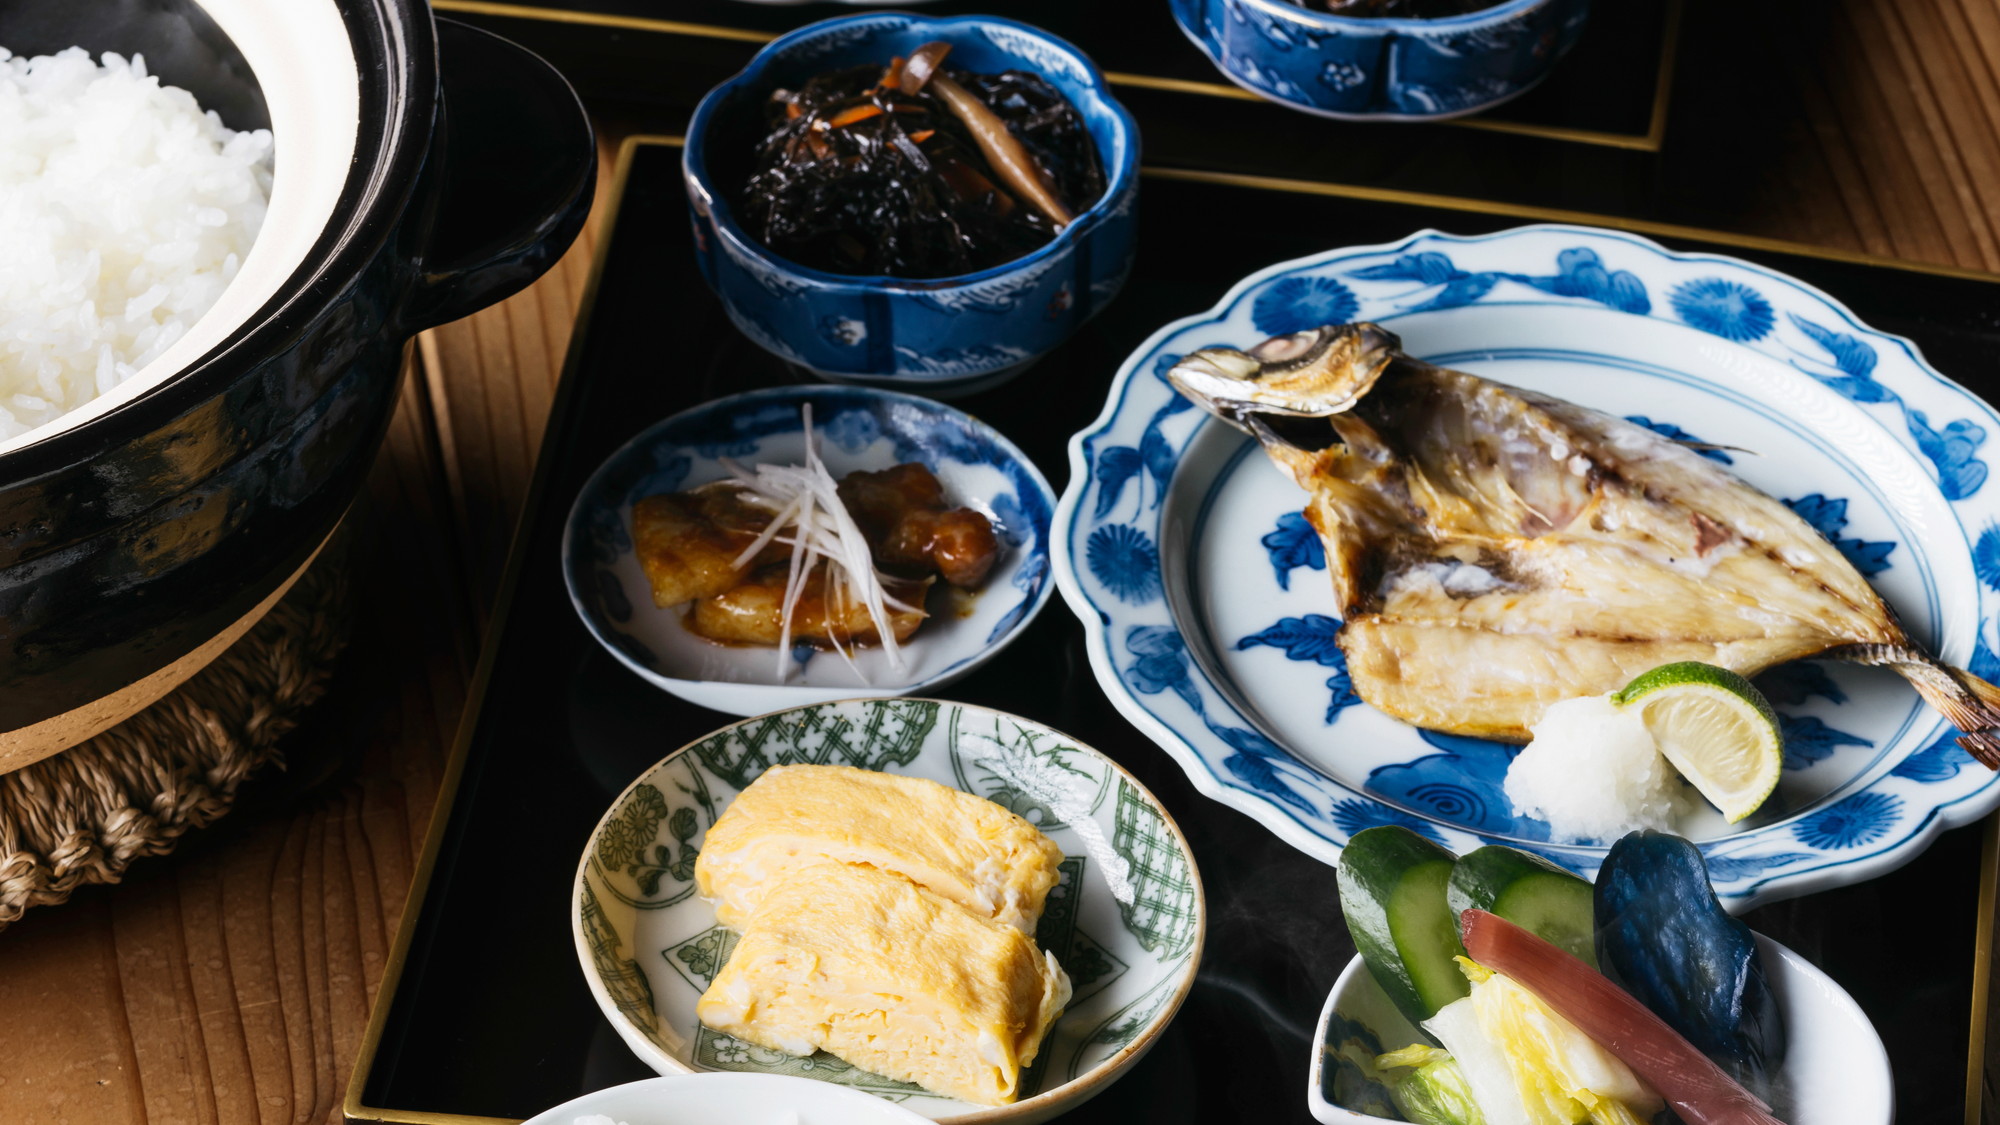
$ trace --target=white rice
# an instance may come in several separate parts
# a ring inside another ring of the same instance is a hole
[[[1516,814],[1547,821],[1553,841],[1590,841],[1608,843],[1638,828],[1672,830],[1688,805],[1683,780],[1661,754],[1637,710],[1620,710],[1607,695],[1564,700],[1548,706],[1541,721],[1531,728],[1533,739],[1512,761],[1502,784]]]
[[[212,306],[237,272],[263,221],[271,183],[272,138],[268,130],[232,132],[188,93],[147,75],[142,58],[105,53],[100,67],[81,47],[24,60],[0,47],[0,440],[11,438],[74,409],[133,375],[180,337]]]

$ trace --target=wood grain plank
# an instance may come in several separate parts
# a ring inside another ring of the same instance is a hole
[[[350,788],[343,790],[338,801],[326,811],[324,847],[321,858],[323,885],[329,888],[326,922],[328,963],[326,976],[330,1027],[326,1093],[314,1117],[337,1116],[351,1063],[355,1059],[368,1017],[366,981],[371,970],[366,950],[372,945],[378,950],[372,970],[379,979],[382,963],[380,952],[385,936],[379,928],[379,911],[369,911],[373,881],[350,853],[351,834],[357,817],[361,794]]]
[[[1889,222],[1890,253],[1930,261],[1956,261],[1921,177],[1910,173],[1931,163],[1927,139],[1904,127],[1913,114],[1906,89],[1883,74],[1883,51],[1868,49],[1877,41],[1866,29],[1873,15],[1864,3],[1846,3],[1832,10],[1827,17],[1836,30],[1831,71],[1838,79],[1831,88],[1837,112],[1862,148],[1857,170]]]
[[[236,1014],[242,1028],[245,1052],[249,1059],[254,1112],[246,1119],[270,1125],[291,1121],[291,1047],[287,1035],[276,921],[272,911],[277,852],[286,830],[282,825],[262,826],[246,844],[218,857],[213,865],[222,897],[222,947],[231,971]]]
[[[176,879],[192,1006],[202,1040],[207,1050],[208,1078],[218,1122],[255,1122],[259,1120],[252,1060],[239,1007],[235,977],[227,945],[224,891],[220,868],[214,864],[194,864],[183,870]]]
[[[1946,10],[1947,20],[1962,20],[1966,35],[1958,36],[1955,30],[1953,42],[1966,54],[1969,68],[1980,72],[1988,88],[2000,91],[2000,7],[1989,0],[1940,0],[1940,7]],[[1989,124],[1993,131],[2000,132],[2000,98],[1987,104]]]
[[[1756,71],[1755,78],[1683,68],[1680,86],[1732,90],[1747,124],[1682,118],[1681,150],[1665,156],[1685,176],[1743,186],[1740,192],[1721,191],[1704,225],[1907,259],[2000,270],[2000,135],[1986,102],[2000,106],[2000,16],[1991,0],[1783,0],[1753,5],[1694,0],[1693,19],[1711,35],[1749,36],[1755,45],[1736,61]],[[1707,143],[1710,133],[1732,138],[1720,149]]]
[[[1792,98],[1786,106],[1797,114],[1797,122],[1774,171],[1776,185],[1767,185],[1752,221],[1787,238],[1887,255],[1891,248],[1887,223],[1861,172],[1861,158],[1846,130],[1833,111],[1828,77],[1799,52],[1763,51],[1780,72]],[[1775,6],[1759,6],[1748,13],[1761,46],[1767,47],[1788,32],[1786,10]]]
[[[123,1018],[131,1031],[142,1080],[146,1120],[154,1125],[212,1125],[216,1119],[204,1041],[193,1013],[174,887],[170,881],[153,879],[132,884],[114,902],[112,931],[124,1004]]]
[[[36,911],[10,930],[0,970],[0,1086],[0,1120],[21,1125],[64,1125],[71,1122],[137,1122],[146,1120],[137,1053],[128,1024],[106,895],[92,890],[60,910]]]
[[[1924,18],[1937,16],[1934,2],[1868,6],[1869,25],[1889,50],[1874,53],[1882,63],[1884,84],[1897,88],[1907,98],[1900,115],[1906,135],[1929,142],[1925,161],[1932,173],[1923,177],[1926,190],[1959,264],[1990,269],[2000,262],[2000,253],[1968,164],[1986,165],[1976,143],[1968,146],[1960,131],[1977,135],[1972,113],[1947,111],[1947,105],[1972,109],[1970,87],[1962,75],[1956,52],[1935,49],[1943,46],[1941,39],[1930,35],[1921,41],[1912,36],[1913,23],[1922,31],[1932,26]],[[1926,52],[1925,43],[1936,44]]]
[[[1938,97],[1965,166],[1972,194],[1966,205],[1980,209],[1990,228],[2000,227],[2000,77],[1961,5],[1953,0],[1939,0],[1935,3],[1911,6],[1898,14],[1912,24],[1912,39],[1921,46],[1938,43],[1949,48],[1952,66]],[[1989,17],[2000,11],[2000,6],[1986,4]]]

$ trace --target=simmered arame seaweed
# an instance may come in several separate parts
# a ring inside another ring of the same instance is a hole
[[[769,130],[740,197],[739,216],[752,236],[779,255],[827,272],[926,279],[977,271],[1020,257],[1051,240],[1060,228],[1059,216],[1078,214],[1103,195],[1104,176],[1090,135],[1073,107],[1041,76],[1017,70],[988,75],[941,68],[942,44],[887,67],[862,66],[818,75],[797,91],[775,90],[766,108]],[[1033,174],[1032,192],[1009,190],[1009,169],[995,169],[975,130],[939,90],[954,85],[996,116],[1034,167],[1013,174]]]

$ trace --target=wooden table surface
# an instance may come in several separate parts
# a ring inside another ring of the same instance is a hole
[[[386,449],[357,510],[354,567],[362,610],[333,690],[286,744],[295,761],[358,760],[341,779],[292,806],[247,807],[165,859],[140,862],[124,886],[88,890],[63,907],[39,909],[0,936],[0,1123],[7,1125],[334,1122],[422,843],[599,233],[594,221],[566,258],[530,290],[484,313],[426,334],[418,343]],[[2000,4],[1993,0],[1818,0],[1748,6],[1748,32],[1768,38],[1775,78],[1797,98],[1795,128],[1774,140],[1768,164],[1728,170],[1745,184],[1731,230],[1944,265],[2000,272]],[[605,129],[600,201],[609,187],[616,128]],[[1809,50],[1794,35],[1809,12],[1813,16]],[[1988,1086],[1997,1071],[1989,1035]]]

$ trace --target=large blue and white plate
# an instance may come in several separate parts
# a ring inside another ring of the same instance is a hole
[[[1402,823],[1459,852],[1493,841],[1525,847],[1590,876],[1604,848],[1549,844],[1546,824],[1513,816],[1500,784],[1514,749],[1502,743],[1422,732],[1375,711],[1353,695],[1334,636],[1339,625],[1319,543],[1299,514],[1304,495],[1240,433],[1210,421],[1170,388],[1164,373],[1181,355],[1206,345],[1238,346],[1324,323],[1370,319],[1398,332],[1411,355],[1610,411],[1678,438],[1724,446],[1707,454],[1801,513],[1877,585],[1913,637],[1945,660],[1996,680],[1995,617],[2000,605],[2000,486],[1988,483],[1994,409],[1929,367],[1910,341],[1866,327],[1833,298],[1788,276],[1729,257],[1673,253],[1643,238],[1590,228],[1537,225],[1470,239],[1426,231],[1394,245],[1345,249],[1271,267],[1239,282],[1215,308],[1160,330],[1122,366],[1101,417],[1071,442],[1072,478],[1055,514],[1057,584],[1084,623],[1097,678],[1125,715],[1176,757],[1203,792],[1257,818],[1300,849],[1331,862],[1354,831]],[[1769,672],[1758,681],[1783,717],[1787,762],[1775,797],[1752,819],[1731,827],[1708,809],[1680,826],[1702,844],[1718,891],[1733,909],[1873,877],[1915,857],[1941,830],[1972,821],[2000,804],[2000,780],[1954,744],[1954,733],[1891,671],[1804,661]]]

